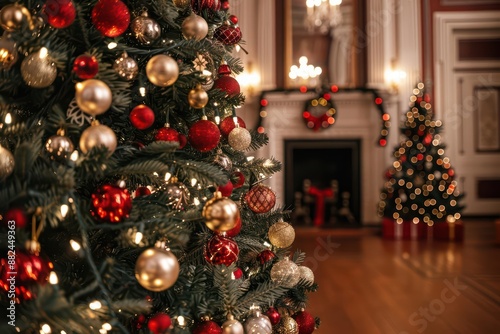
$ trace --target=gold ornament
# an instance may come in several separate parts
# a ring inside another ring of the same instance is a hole
[[[300,272],[298,266],[292,261],[290,261],[288,257],[281,260],[274,264],[271,270],[270,274],[272,281],[278,284],[287,288],[291,288],[295,286],[299,282],[300,278]]]
[[[179,275],[180,268],[179,263],[175,255],[168,250],[155,247],[147,249],[141,253],[136,262],[135,269],[135,277],[142,287],[148,290],[158,292],[163,291],[174,285]]]
[[[112,93],[110,88],[103,81],[95,79],[90,79],[77,83],[75,86],[75,96],[77,104],[82,111],[92,116],[96,116],[102,114],[108,110],[112,103]]]
[[[96,147],[105,146],[108,150],[108,156],[111,156],[115,150],[117,146],[117,141],[115,133],[108,127],[99,123],[98,121],[93,121],[91,126],[84,130],[81,135],[79,145],[82,152],[86,153],[90,152],[92,148]]]
[[[3,7],[0,11],[0,24],[3,29],[7,31],[11,31],[18,30],[22,28],[24,24],[28,24],[30,29],[33,30],[33,25],[30,12],[27,8],[18,4],[11,4]]]
[[[0,180],[4,180],[7,177],[13,172],[15,164],[13,155],[12,154],[9,150],[0,145]]]
[[[279,248],[285,248],[290,246],[293,242],[295,238],[295,231],[293,227],[289,224],[285,222],[281,221],[271,226],[268,232],[268,236],[271,243],[275,246]]]
[[[251,143],[251,136],[249,132],[246,128],[239,127],[235,127],[229,134],[228,139],[229,145],[234,149],[238,151],[243,151],[247,149],[250,145]]]
[[[70,138],[69,138],[64,135],[64,130],[60,129],[56,135],[50,137],[47,141],[45,146],[52,159],[55,160],[63,161],[68,158],[68,156],[74,151],[74,146]]]
[[[172,57],[165,55],[160,54],[152,57],[148,62],[146,68],[146,73],[148,78],[150,82],[157,86],[166,87],[172,85],[177,79],[179,75],[179,68],[177,62]]]
[[[124,51],[120,58],[115,60],[113,67],[120,77],[126,80],[130,81],[135,79],[139,71],[138,63]]]
[[[28,86],[35,88],[44,88],[49,86],[53,83],[57,76],[57,69],[54,63],[48,54],[47,49],[43,47],[38,51],[26,57],[21,64],[21,75]]]
[[[197,15],[194,12],[184,20],[181,27],[184,38],[189,39],[194,39],[199,41],[206,37],[208,33],[208,25],[206,21],[201,17]]]
[[[221,327],[222,327],[222,333],[225,334],[244,334],[244,329],[242,324],[231,315],[230,314],[227,318],[228,320],[223,323]]]
[[[287,315],[283,315],[285,316],[282,316],[280,321],[278,325],[274,328],[274,333],[279,334],[299,334],[299,328],[297,322],[291,317]]]
[[[207,201],[203,209],[202,214],[206,221],[206,224],[208,228],[216,232],[222,232],[227,231],[235,227],[240,216],[239,210],[235,202],[228,198],[221,195],[218,191],[215,196],[211,200]]]
[[[143,12],[140,16],[136,17],[130,24],[130,28],[134,35],[137,40],[141,43],[147,45],[153,42],[161,36],[161,28],[159,24],[153,19],[148,17],[147,12]]]
[[[178,8],[182,8],[182,9],[187,7],[190,3],[190,0],[173,0],[173,4]]]
[[[313,284],[315,279],[313,271],[308,267],[304,266],[299,266],[300,279],[305,281],[308,284]]]
[[[13,64],[18,60],[18,54],[15,42],[11,40],[4,35],[3,37],[0,37],[0,69],[7,70],[11,68]]]
[[[195,88],[190,91],[188,95],[188,101],[191,107],[198,109],[204,108],[208,102],[208,95],[206,91],[202,88],[200,84],[198,84]]]

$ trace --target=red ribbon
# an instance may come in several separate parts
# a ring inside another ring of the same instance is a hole
[[[309,186],[308,194],[314,196],[316,201],[314,219],[314,225],[318,227],[324,225],[325,202],[325,198],[329,198],[333,197],[333,189],[329,188],[322,190],[313,186]]]

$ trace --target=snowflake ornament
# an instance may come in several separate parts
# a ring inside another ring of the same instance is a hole
[[[202,72],[205,70],[208,63],[204,56],[200,54],[198,54],[196,58],[193,61],[194,69],[198,71]]]

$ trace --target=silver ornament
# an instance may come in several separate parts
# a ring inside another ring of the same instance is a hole
[[[299,271],[300,279],[305,281],[308,284],[313,284],[315,279],[313,271],[308,267],[304,266],[299,266]]]
[[[57,69],[55,64],[47,53],[47,48],[43,48],[38,51],[26,57],[21,64],[21,75],[28,86],[35,88],[45,88],[51,85],[55,80],[57,76]]]
[[[178,182],[176,177],[172,177],[169,182],[159,188],[159,191],[166,193],[168,198],[166,205],[173,209],[178,210],[183,210],[188,206],[190,198],[190,194],[188,189],[182,182]]]
[[[73,152],[74,146],[70,138],[66,137],[63,130],[59,130],[57,134],[49,138],[46,143],[45,147],[48,152],[53,160],[63,161],[67,159],[69,155]]]
[[[131,23],[130,28],[134,35],[137,40],[141,43],[147,45],[153,42],[158,39],[161,35],[161,28],[159,24],[153,19],[148,17],[147,11],[140,16],[136,17]]]
[[[221,150],[218,150],[217,153],[216,158],[215,156],[214,162],[220,166],[224,169],[228,171],[231,171],[232,169],[232,162],[230,158],[227,155],[223,154]]]
[[[139,68],[137,62],[125,52],[119,57],[119,58],[115,60],[113,67],[119,76],[124,79],[130,81],[135,79],[139,71]]]
[[[260,308],[252,309],[252,315],[245,321],[244,325],[245,333],[260,334],[271,334],[273,329],[272,330],[272,325],[269,319],[266,315],[261,314]]]
[[[245,334],[243,326],[238,320],[234,319],[234,316],[230,315],[229,314],[228,319],[228,320],[223,323],[222,326],[222,333],[225,334]]]
[[[287,257],[282,260],[278,261],[271,270],[270,274],[272,281],[278,284],[287,288],[291,288],[295,286],[299,282],[300,278],[300,274],[299,267],[292,261],[290,261],[288,257]]]
[[[247,149],[250,145],[251,143],[251,136],[249,132],[246,128],[239,127],[235,127],[229,134],[228,139],[229,145],[234,149],[238,151],[243,151]]]
[[[15,164],[13,155],[12,154],[9,150],[0,145],[0,180],[4,180],[7,177],[13,172]]]
[[[201,84],[201,87],[206,91],[207,91],[213,88],[214,84],[214,81],[212,76],[204,76],[204,80]]]

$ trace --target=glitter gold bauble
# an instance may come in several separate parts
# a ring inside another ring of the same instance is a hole
[[[280,285],[289,288],[293,287],[299,282],[300,278],[300,271],[297,265],[292,261],[287,258],[281,260],[274,264],[270,272],[271,280]]]
[[[146,68],[146,74],[150,82],[157,86],[166,87],[172,85],[177,79],[179,75],[179,68],[177,63],[172,57],[165,55],[161,54],[152,57],[148,62]]]
[[[299,334],[299,328],[297,322],[291,317],[287,315],[281,317],[279,324],[275,327],[274,332],[274,333],[279,334]]]
[[[15,163],[14,162],[14,158],[11,152],[7,149],[0,145],[0,180],[2,180],[9,176],[12,172],[13,172]]]
[[[33,25],[30,12],[27,8],[18,4],[11,4],[3,7],[0,11],[0,25],[3,29],[7,31],[11,31],[18,30],[22,28],[24,24],[28,24],[30,29],[33,29]]]
[[[181,27],[184,38],[189,39],[194,39],[199,41],[206,37],[208,33],[208,25],[206,21],[202,17],[197,15],[194,12],[184,20]]]
[[[74,150],[74,146],[70,138],[69,138],[64,135],[64,131],[60,130],[56,135],[50,137],[47,141],[45,147],[50,156],[52,160],[62,161],[66,160],[71,154]]]
[[[45,88],[51,85],[55,80],[57,76],[57,69],[55,64],[47,53],[47,48],[43,48],[38,51],[26,57],[21,64],[21,75],[28,86],[35,88]]]
[[[228,140],[230,146],[234,149],[238,151],[242,151],[247,150],[251,143],[251,135],[249,131],[245,128],[240,127],[236,127],[229,133]]]
[[[161,28],[159,24],[153,19],[148,16],[147,12],[145,12],[137,17],[131,22],[130,27],[131,30],[138,41],[143,44],[146,45],[150,44],[156,40],[161,36]]]
[[[103,81],[95,79],[91,79],[76,83],[75,87],[75,96],[77,104],[82,111],[92,116],[96,116],[102,114],[108,110],[112,103],[112,93],[110,88]]]
[[[11,68],[14,63],[18,60],[18,54],[15,42],[4,36],[0,38],[0,69],[7,70]]]
[[[218,232],[222,232],[230,230],[235,227],[240,217],[239,209],[234,201],[226,197],[222,197],[219,193],[215,193],[217,194],[213,198],[206,202],[202,212],[203,217],[205,218],[207,227],[213,231]]]
[[[115,133],[108,127],[104,125],[100,124],[96,121],[94,121],[91,126],[84,130],[81,135],[79,143],[80,149],[83,153],[87,153],[91,151],[95,147],[105,146],[108,150],[108,156],[111,156],[115,150],[117,146],[117,139]]]
[[[114,61],[113,67],[119,76],[124,79],[130,81],[135,79],[139,71],[139,68],[137,62],[125,52],[118,58]]]
[[[268,236],[271,243],[275,246],[279,248],[285,248],[290,246],[293,242],[295,238],[295,231],[293,227],[289,224],[285,222],[278,222],[271,226],[268,232]]]
[[[174,285],[179,275],[180,268],[179,263],[176,257],[171,251],[159,248],[153,247],[147,249],[141,253],[136,262],[135,269],[135,277],[142,287],[148,290],[157,292],[166,290],[167,289]]]
[[[206,91],[198,84],[197,86],[188,93],[188,101],[190,106],[196,109],[200,109],[205,107],[208,102],[208,95]]]

